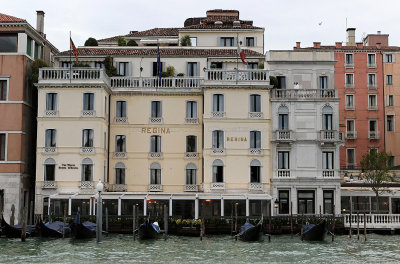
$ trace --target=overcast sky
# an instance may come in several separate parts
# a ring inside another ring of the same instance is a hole
[[[399,0],[338,0],[334,1],[322,0],[317,1],[307,0],[282,0],[278,1],[264,0],[201,0],[197,1],[183,0],[82,0],[2,0],[0,12],[25,19],[36,28],[36,10],[43,10],[45,14],[45,21],[44,30],[49,40],[61,51],[69,49],[69,31],[71,31],[73,40],[76,46],[82,46],[88,37],[99,39],[119,35],[127,34],[132,30],[144,30],[156,27],[182,27],[186,18],[205,16],[206,11],[212,9],[235,9],[240,11],[240,18],[244,20],[253,20],[255,26],[265,27],[265,50],[280,49],[292,49],[296,41],[300,41],[302,46],[311,46],[313,41],[318,41],[325,45],[333,45],[337,41],[345,41],[346,19],[347,17],[347,26],[356,28],[356,41],[361,41],[363,34],[375,33],[379,30],[384,34],[389,34],[389,45],[395,45],[400,46],[400,33],[398,29],[400,22],[399,8],[400,4]]]

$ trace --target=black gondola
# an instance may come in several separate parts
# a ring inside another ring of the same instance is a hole
[[[255,225],[254,225],[248,222],[241,226],[239,232],[236,236],[240,239],[244,241],[256,241],[260,240],[262,227],[263,218]]]
[[[327,225],[325,220],[324,219],[321,223],[314,225],[316,224],[312,224],[304,225],[303,228],[303,232],[302,234],[303,240],[312,241],[324,241],[326,233],[327,233]]]
[[[145,222],[140,225],[138,230],[139,238],[139,239],[143,240],[148,239],[152,239],[157,238],[158,234],[160,233],[160,229],[158,223],[156,222],[152,223],[148,220],[145,221]]]
[[[72,225],[71,226],[71,231],[74,238],[78,239],[82,239],[95,238],[96,236],[96,224],[88,221],[83,223],[80,223],[80,215],[79,210]]]
[[[12,226],[7,223],[4,219],[3,216],[1,221],[2,231],[2,235],[4,235],[8,238],[21,238],[22,230],[22,225],[16,225]],[[36,226],[34,225],[26,225],[26,237],[29,237],[34,235],[35,233]]]
[[[38,224],[38,230],[40,234],[41,237],[55,237],[57,238],[68,237],[70,236],[71,230],[69,226],[69,224],[65,224],[65,227],[63,222],[58,221],[44,224],[41,220]]]

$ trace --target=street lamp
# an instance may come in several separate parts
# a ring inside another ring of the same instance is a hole
[[[353,182],[354,180],[354,178],[352,174],[350,176],[350,182]]]
[[[97,230],[96,234],[97,242],[99,242],[101,241],[102,229],[102,204],[101,193],[103,190],[103,184],[100,179],[99,181],[96,187],[97,187],[98,194],[97,207],[97,211],[96,232]]]
[[[344,177],[344,181],[347,182],[348,180],[348,174],[349,173],[345,172]]]

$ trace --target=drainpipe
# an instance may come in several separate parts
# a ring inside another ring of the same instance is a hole
[[[385,95],[385,75],[383,59],[383,54],[381,49],[380,48],[379,52],[381,55],[382,76],[382,86],[383,100],[382,98],[383,104],[382,104],[383,106],[383,149],[386,153],[386,114]]]

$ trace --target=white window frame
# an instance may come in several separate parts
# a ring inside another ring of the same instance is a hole
[[[367,53],[367,66],[372,67],[376,67],[376,54],[374,53]],[[373,55],[374,59],[374,62],[372,63],[370,63],[369,59],[370,55]]]
[[[7,153],[8,143],[8,133],[5,131],[0,131],[0,134],[5,134],[5,151],[4,160],[0,160],[0,163],[6,163],[8,159],[7,160],[7,155],[8,151]]]
[[[394,132],[395,130],[395,115],[386,115],[386,131],[389,132]],[[391,116],[392,116],[392,125],[391,130],[388,130],[388,117]]]
[[[368,108],[369,110],[373,109],[371,110],[376,110],[378,108],[377,99],[377,95],[375,94],[369,94],[368,97]],[[373,103],[372,105],[371,103],[371,98],[374,98]]]
[[[389,74],[387,76],[386,74],[385,82],[386,80],[386,85],[393,85],[393,75]],[[390,83],[389,81],[390,79]]]
[[[392,95],[388,95],[387,98],[387,104],[385,105],[390,106],[394,106],[394,96]]]
[[[345,97],[345,109],[354,109],[355,107],[354,99],[354,95],[352,94],[346,94]],[[348,103],[348,98],[353,98],[351,99],[352,103],[351,105],[349,104]]]
[[[2,80],[6,81],[6,96],[5,100],[0,100],[0,103],[5,102],[7,102],[9,99],[9,88],[10,82],[9,77],[6,77],[0,76],[0,81],[4,81]]]
[[[349,154],[348,150],[353,150],[353,163],[355,167],[357,163],[356,160],[356,149],[354,148],[346,148],[346,167],[348,167],[350,163],[349,162],[349,158],[348,160],[349,155],[347,154]]]
[[[352,53],[345,53],[345,65],[348,66],[353,66],[354,64],[354,54]],[[348,63],[347,60],[347,55],[351,55],[352,60],[351,63]]]

